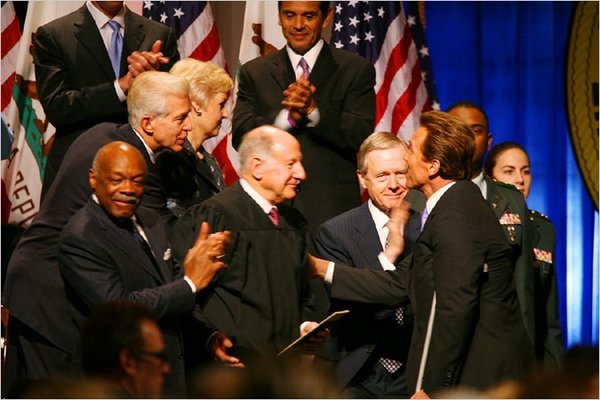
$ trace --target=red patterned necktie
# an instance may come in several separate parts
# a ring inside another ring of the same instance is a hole
[[[272,207],[268,214],[269,217],[271,221],[275,226],[279,226],[279,213],[277,207],[273,206],[275,207]]]

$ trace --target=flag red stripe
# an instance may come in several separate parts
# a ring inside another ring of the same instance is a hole
[[[394,106],[392,117],[392,132],[397,132],[406,118],[414,108],[416,103],[416,94],[418,86],[421,84],[421,74],[420,63],[417,61],[413,67],[411,75],[411,80],[407,88]]]
[[[412,38],[410,34],[410,30],[407,23],[405,24],[403,37],[394,48],[390,54],[389,60],[385,72],[383,81],[380,89],[376,95],[376,116],[375,125],[377,125],[383,116],[387,107],[389,99],[389,93],[392,81],[398,70],[403,66],[407,59],[408,51],[412,42]]]
[[[4,111],[6,107],[10,104],[12,93],[13,86],[15,79],[16,73],[13,73],[2,83],[1,88],[1,110]]]
[[[19,42],[21,35],[18,20],[17,18],[14,18],[8,26],[2,31],[1,38],[2,45],[1,48],[1,57],[4,58],[13,47]]]
[[[217,30],[216,29],[216,25],[213,23],[209,32],[204,39],[189,56],[189,57],[201,60],[202,61],[208,61],[212,60],[220,49],[220,44]]]
[[[217,159],[220,165],[223,172],[225,182],[227,186],[231,185],[233,183],[238,180],[238,176],[231,162],[227,153],[227,144],[228,140],[226,135],[217,145],[213,150],[211,154]]]

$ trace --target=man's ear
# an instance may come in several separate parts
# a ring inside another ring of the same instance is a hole
[[[263,178],[264,174],[265,162],[261,159],[257,157],[253,157],[250,161],[250,168],[251,174],[255,180],[259,181]]]
[[[140,126],[143,131],[148,135],[150,136],[154,133],[153,120],[154,118],[150,115],[144,114],[140,120]]]
[[[119,362],[121,369],[127,374],[125,375],[131,376],[137,373],[137,369],[138,361],[129,349],[121,349],[119,353]]]
[[[430,162],[430,167],[429,165],[428,170],[429,176],[433,176],[439,174],[441,166],[441,165],[439,161],[440,160],[434,159]]]
[[[493,137],[491,133],[488,133],[487,136],[487,147],[486,151],[489,151],[492,146]]]
[[[366,178],[365,178],[360,170],[357,170],[356,172],[362,190],[367,190],[366,182]]]
[[[88,180],[89,184],[93,191],[94,192],[95,192],[97,180],[96,182],[96,175],[93,169],[94,168],[90,168],[88,174]]]
[[[324,29],[330,24],[333,17],[333,8],[330,6],[328,9],[323,22],[322,27]]]

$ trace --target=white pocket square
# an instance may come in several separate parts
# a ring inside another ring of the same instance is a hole
[[[163,258],[164,261],[166,261],[170,259],[171,257],[171,248],[167,248],[164,253]]]

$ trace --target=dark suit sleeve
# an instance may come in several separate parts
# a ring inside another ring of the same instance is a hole
[[[375,304],[380,304],[392,307],[408,304],[407,285],[407,270],[410,260],[408,256],[395,271],[378,271],[354,268],[347,265],[336,263],[334,273],[331,289],[331,297],[336,299]]]
[[[67,233],[61,237],[59,245],[59,266],[64,279],[88,307],[93,309],[102,302],[114,300],[125,299],[143,304],[154,310],[160,318],[179,315],[185,312],[189,312],[193,309],[195,296],[190,287],[182,278],[160,286],[130,291],[125,289],[117,266],[113,265],[116,261],[106,254],[107,250],[96,246],[92,243],[93,238],[82,238],[77,235],[72,235]]]
[[[468,205],[459,204],[447,207],[446,212],[438,214],[431,221],[431,229],[426,228],[432,239],[428,245],[433,249],[432,263],[436,301],[435,314],[426,372],[423,387],[443,387],[448,380],[456,379],[472,338],[479,308],[479,285],[486,257],[485,251],[490,247],[486,244],[487,232],[481,232],[481,226],[477,225],[478,217],[466,218],[464,210]],[[429,315],[429,308],[421,311]]]
[[[74,125],[83,121],[92,120],[102,120],[106,117],[124,112],[125,107],[119,100],[115,91],[113,81],[106,81],[97,84],[79,88],[75,88],[71,83],[70,74],[89,73],[89,71],[74,71],[68,56],[62,48],[60,43],[64,40],[76,40],[72,37],[59,39],[60,32],[50,31],[43,25],[37,31],[35,38],[35,48],[34,55],[36,82],[39,96],[48,120],[55,126]]]
[[[249,72],[247,65],[243,65],[240,71],[239,78],[238,92],[232,122],[233,127],[232,132],[232,144],[237,149],[241,142],[243,135],[253,129],[259,126],[273,123],[277,114],[280,110],[271,111],[260,114],[256,108],[256,101],[259,97],[257,92],[259,87]],[[265,75],[270,72],[264,71]]]
[[[357,152],[361,144],[373,130],[375,113],[375,94],[373,88],[375,84],[375,71],[373,65],[365,62],[362,67],[348,84],[348,88],[342,99],[336,99],[329,96],[320,98],[317,87],[316,101],[321,117],[317,127],[306,131],[316,136],[316,140],[328,142],[331,146]]]
[[[180,55],[178,51],[176,37],[172,29],[168,29],[168,33],[167,37],[164,41],[163,45],[162,52],[165,56],[169,58],[169,62],[167,64],[161,65],[160,70],[163,71],[168,72],[175,63],[180,60]]]
[[[350,257],[343,249],[336,237],[336,233],[326,224],[323,224],[319,229],[316,237],[314,241],[315,254],[316,256],[333,262],[351,265],[352,261]]]

